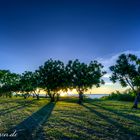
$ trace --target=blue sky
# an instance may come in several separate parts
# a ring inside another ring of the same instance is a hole
[[[78,58],[82,61],[87,62],[94,59],[98,59],[104,64],[106,69],[110,65],[115,61],[114,57],[123,52],[133,52],[138,54],[140,50],[140,8],[140,1],[138,0],[77,0],[56,0],[11,0],[0,0],[0,65],[0,69],[9,69],[13,72],[21,73],[27,70],[35,70],[40,65],[44,63],[47,59],[51,58],[55,59],[59,59],[66,62],[70,59],[74,59]]]

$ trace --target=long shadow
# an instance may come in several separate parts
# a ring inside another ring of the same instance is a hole
[[[9,99],[9,98],[2,98],[2,99],[5,99],[5,101],[4,102],[0,102],[0,104],[7,104],[7,103],[13,103],[14,102],[20,101],[24,99],[22,98],[19,99],[18,97],[17,99],[12,99],[11,97],[10,100],[6,101],[6,99]],[[1,99],[1,98],[0,98]]]
[[[78,98],[68,98],[62,97],[64,98],[60,98],[60,102],[61,101],[69,103],[77,103],[78,102]]]
[[[114,126],[120,129],[122,133],[123,131],[124,134],[128,134],[132,136],[134,136],[132,137],[136,140],[139,140],[140,136],[138,135],[126,128],[115,120],[112,119],[107,116],[106,116],[103,114],[99,112],[94,109],[92,109],[92,108],[87,106],[83,104],[82,105],[82,106],[89,110],[91,112],[95,114],[109,123]]]
[[[34,100],[23,102],[19,102],[18,104],[20,105],[12,106],[9,108],[0,110],[0,116],[3,115],[13,112],[13,111],[22,109],[29,106],[35,102],[38,101],[34,99]]]
[[[73,122],[68,121],[63,119],[64,122],[68,123],[68,124],[73,126],[81,130],[84,129],[82,130],[86,131],[86,134],[93,135],[93,134],[97,136],[98,137],[103,137],[100,135],[102,135],[100,131],[98,130],[97,130],[90,128],[86,128],[85,126],[77,124]],[[79,135],[77,136],[82,136],[82,138],[87,139],[92,139],[86,135],[82,134],[84,133],[79,133],[76,131],[75,131],[72,133]],[[113,134],[109,134],[105,132],[104,131],[104,136],[108,136],[107,137],[111,136],[111,138]],[[95,128],[96,127],[100,127],[99,123],[97,126],[97,124],[93,124]],[[90,123],[91,125],[91,122]]]
[[[85,139],[83,140],[90,139],[90,136],[89,135],[85,135],[88,133],[92,135],[93,133],[93,131],[89,129],[84,127],[85,126],[81,126],[71,122],[64,120],[63,121],[70,126],[73,126],[74,128],[76,127],[81,130],[79,132],[76,128],[76,130],[72,129],[70,130],[72,133],[77,135],[77,136],[82,138],[82,140]],[[81,131],[83,128],[83,131],[86,131],[86,133],[82,133]],[[67,136],[65,139],[67,140]],[[95,131],[94,130],[94,132],[95,132]],[[80,132],[81,132],[81,133],[80,134]]]
[[[95,103],[91,103],[91,104],[100,108],[107,111],[117,115],[124,118],[128,119],[128,120],[136,122],[136,124],[136,125],[140,126],[140,124],[137,124],[138,123],[140,123],[140,117],[135,116],[130,114],[125,114],[121,112],[118,112],[112,109],[107,108],[96,104]]]
[[[94,129],[86,128],[85,126],[77,124],[73,122],[63,119],[62,119],[64,122],[75,127],[80,128],[78,129],[83,129],[85,132],[85,130],[90,134],[92,134],[96,132],[97,134],[97,131],[93,130]]]
[[[48,103],[48,104],[44,106],[36,112],[32,114],[32,115],[27,118],[22,122],[13,128],[9,131],[7,133],[9,134],[15,131],[15,129],[17,133],[17,137],[15,139],[18,140],[34,140],[34,136],[33,133],[37,132],[37,131],[41,126],[41,125],[47,121],[51,114],[51,112],[52,112],[55,105],[55,103]],[[13,140],[14,138],[9,138]]]

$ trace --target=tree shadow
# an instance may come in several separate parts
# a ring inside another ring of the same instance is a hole
[[[29,106],[37,101],[37,100],[34,99],[34,100],[22,102],[18,102],[19,105],[13,106],[12,106],[9,108],[4,109],[0,110],[0,116],[3,115],[13,112],[13,111],[22,109]]]
[[[24,99],[22,98],[13,99],[11,98],[3,98],[1,97],[0,99],[4,99],[4,102],[0,102],[0,105],[3,104],[11,103],[19,101],[22,101]],[[7,99],[9,100],[6,100]]]
[[[62,97],[58,100],[61,101],[69,103],[77,103],[78,101],[78,97],[71,97],[73,98],[67,97]]]
[[[54,108],[55,104],[56,103],[48,103],[48,104],[44,106],[36,112],[32,114],[32,115],[27,118],[22,122],[10,130],[8,131],[8,135],[9,134],[15,131],[15,129],[17,133],[17,137],[14,139],[18,140],[16,139],[21,140],[33,140],[35,136],[34,134],[36,133],[43,123],[47,122],[47,121],[51,114]],[[13,139],[15,138],[11,138],[9,139]]]
[[[140,121],[140,117],[135,116],[130,114],[125,114],[121,112],[116,111],[112,109],[104,107],[100,105],[94,103],[90,103],[93,105],[107,111],[119,116],[127,119],[131,121],[137,122],[136,123],[136,125],[140,126],[140,124],[138,124]]]
[[[64,123],[65,122],[67,125],[72,126],[75,128],[79,128],[78,129],[86,131],[86,135],[87,133],[91,135],[96,133],[97,135],[97,131],[86,127],[82,125],[78,124],[76,124],[76,123],[69,120],[62,119]],[[85,133],[81,133],[77,131],[75,131],[72,133],[79,135],[77,136],[82,136],[82,138],[89,139],[90,139],[90,137],[85,135],[83,134]]]
[[[83,107],[87,109],[92,113],[96,114],[98,116],[102,119],[103,119],[107,122],[115,127],[116,127],[121,130],[122,133],[123,131],[123,134],[128,134],[128,136],[129,134],[128,139],[130,135],[134,138],[132,139],[139,140],[139,138],[140,136],[139,136],[133,132],[129,130],[129,129],[125,127],[121,124],[117,122],[117,120],[112,119],[112,118],[105,115],[101,113],[96,110],[91,108],[92,107],[85,106],[87,105],[82,104]]]

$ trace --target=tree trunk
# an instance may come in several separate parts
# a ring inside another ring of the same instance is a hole
[[[9,94],[9,98],[12,98],[12,92],[9,92],[8,96]]]
[[[37,100],[41,99],[39,98],[39,94],[34,91],[33,96],[34,96],[33,99],[36,95]]]
[[[51,102],[54,102],[55,100],[55,92],[52,96],[51,94]]]
[[[51,96],[51,102],[54,102],[55,100],[54,96]]]
[[[35,94],[33,92],[33,98],[35,98]]]
[[[18,96],[16,92],[15,98],[16,97]]]
[[[132,108],[133,108],[137,109],[138,107],[138,102],[140,98],[140,91],[136,96],[134,102],[134,104]]]
[[[7,92],[5,96],[6,96],[7,99],[8,96]]]
[[[40,99],[38,93],[36,96],[38,101]]]
[[[27,93],[21,95],[25,98],[23,99],[27,99]]]
[[[24,97],[25,100],[27,98],[25,94]]]
[[[81,91],[79,94],[79,99],[78,103],[81,104],[83,100],[83,93]]]
[[[57,94],[57,101],[59,101],[60,96],[61,95]]]
[[[30,93],[27,93],[27,97],[29,98],[30,97]]]
[[[9,95],[9,98],[12,98],[12,95]]]
[[[48,94],[46,92],[45,98],[49,97],[48,96]]]

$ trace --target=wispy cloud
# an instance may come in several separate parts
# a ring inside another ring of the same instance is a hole
[[[124,53],[125,54],[131,54],[129,53],[134,54],[139,57],[140,57],[140,51],[134,51],[126,50],[128,51],[120,52],[118,53],[106,58],[98,58],[98,61],[102,63],[104,65],[104,69],[107,73],[103,76],[103,78],[105,82],[105,86],[109,86],[114,85],[115,87],[116,84],[113,84],[109,79],[109,78],[111,75],[111,71],[109,69],[110,66],[114,65],[116,61],[118,58],[118,56]],[[118,85],[120,83],[117,82]]]
[[[112,75],[110,73],[106,73],[103,77],[106,78],[108,78]]]
[[[120,52],[109,57],[105,58],[98,58],[98,61],[102,63],[104,65],[104,69],[108,72],[109,72],[109,67],[112,65],[114,65],[119,55],[123,54],[123,53],[127,54],[131,54],[129,53],[137,55],[139,58],[140,56],[140,51],[134,51],[128,50],[126,51]],[[105,78],[109,77],[109,73],[104,76],[105,77],[107,77]]]
[[[92,93],[97,93],[95,94],[100,93],[110,93],[114,91],[119,90],[120,92],[125,90],[130,87],[124,87],[126,88],[120,86],[119,82],[115,83],[115,84],[110,81],[109,78],[111,75],[111,71],[109,69],[110,66],[115,64],[116,61],[119,55],[123,54],[121,53],[129,54],[129,53],[137,55],[139,58],[140,56],[140,51],[132,51],[128,50],[128,51],[121,52],[113,55],[109,57],[103,58],[98,58],[97,60],[104,65],[104,70],[108,71],[107,72],[103,77],[103,78],[105,82],[105,84],[98,88],[94,87],[89,91]]]
[[[106,82],[105,85],[109,85],[109,86],[114,84],[111,82]]]

